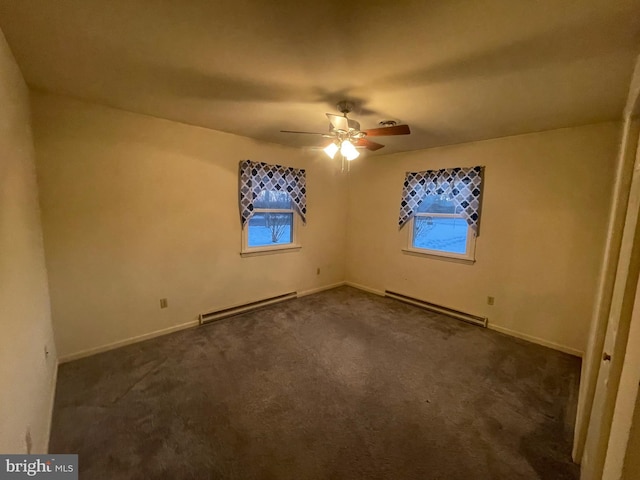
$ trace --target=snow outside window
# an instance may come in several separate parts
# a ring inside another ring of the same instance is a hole
[[[468,260],[474,260],[475,246],[475,234],[461,214],[461,209],[447,194],[441,195],[427,195],[421,203],[410,223],[409,244],[408,250],[416,252]]]
[[[253,211],[243,231],[243,253],[278,251],[276,250],[300,248],[297,239],[297,216],[294,211],[291,199],[287,192],[271,190],[262,190],[253,202]]]

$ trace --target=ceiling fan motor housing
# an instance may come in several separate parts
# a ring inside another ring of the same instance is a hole
[[[349,113],[353,111],[354,107],[354,103],[344,100],[346,101],[342,101],[338,102],[336,106],[338,111],[339,111],[345,116]]]

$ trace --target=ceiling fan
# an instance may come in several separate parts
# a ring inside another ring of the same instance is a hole
[[[347,117],[354,107],[353,103],[346,101],[342,101],[337,104],[337,108],[343,115],[338,115],[326,113],[330,123],[328,133],[282,130],[281,133],[290,133],[320,135],[333,140],[323,149],[330,158],[334,158],[339,151],[344,159],[351,160],[356,159],[359,155],[357,147],[375,151],[385,147],[382,144],[368,140],[367,137],[384,136],[406,135],[411,133],[408,125],[399,125],[393,120],[380,122],[383,127],[363,130],[360,129],[360,123]]]

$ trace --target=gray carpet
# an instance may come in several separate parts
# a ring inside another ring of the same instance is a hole
[[[79,453],[80,479],[299,479],[578,479],[578,468],[570,461],[571,437],[580,364],[577,358],[345,286],[250,313],[65,364],[60,366],[50,448],[53,453]]]

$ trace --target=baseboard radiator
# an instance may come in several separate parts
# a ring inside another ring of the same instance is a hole
[[[199,320],[201,325],[218,320],[245,313],[252,311],[274,304],[297,298],[297,292],[290,292],[287,293],[243,304],[225,308],[205,313],[199,315]]]
[[[385,290],[385,296],[391,298],[410,304],[438,313],[444,314],[478,326],[487,327],[488,318],[475,315],[464,312],[429,302],[388,290]]]

